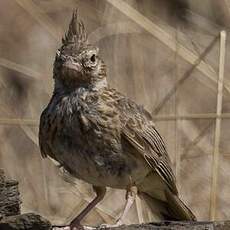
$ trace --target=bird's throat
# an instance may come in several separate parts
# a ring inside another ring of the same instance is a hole
[[[93,90],[97,91],[108,86],[107,79],[105,78],[102,79],[97,81],[92,84],[92,88]]]
[[[78,88],[86,88],[90,89],[94,91],[98,91],[108,86],[107,79],[105,78],[89,83],[79,84],[74,84],[74,82],[64,82],[59,80],[61,79],[55,79],[55,86],[54,91],[74,91]]]

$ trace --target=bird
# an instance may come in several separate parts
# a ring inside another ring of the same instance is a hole
[[[78,10],[74,10],[69,25],[68,31],[62,39],[61,47],[57,50],[53,68],[54,89],[52,97],[40,116],[39,135],[40,154],[44,157],[48,156],[60,163],[63,168],[74,177],[91,184],[97,196],[89,204],[69,225],[70,229],[81,229],[81,221],[105,196],[107,187],[126,190],[126,205],[114,227],[122,224],[137,195],[144,199],[150,208],[155,220],[179,220],[195,221],[196,217],[179,197],[171,162],[164,141],[156,128],[151,114],[141,105],[137,104],[126,96],[109,86],[107,79],[107,68],[99,53],[99,48],[89,43],[84,23],[79,19]]]

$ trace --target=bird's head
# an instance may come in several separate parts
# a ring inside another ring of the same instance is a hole
[[[74,11],[72,18],[70,22],[68,31],[65,36],[62,40],[62,44],[61,48],[57,50],[54,66],[54,78],[60,83],[66,86],[71,88],[83,86],[89,87],[90,86],[95,87],[98,85],[106,83],[106,69],[105,65],[98,55],[99,49],[89,44],[88,45],[87,36],[83,22],[78,19],[77,11]]]

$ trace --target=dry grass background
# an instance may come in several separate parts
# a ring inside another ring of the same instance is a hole
[[[209,216],[212,158],[214,142],[215,119],[173,119],[181,115],[216,113],[216,106],[219,53],[219,42],[215,43],[203,60],[205,69],[195,68],[188,77],[186,73],[192,66],[181,53],[181,44],[198,57],[202,54],[223,28],[228,30],[230,19],[230,0],[207,0],[203,1],[193,0],[129,0],[123,1],[141,14],[132,13],[127,5],[116,4],[120,1],[112,0],[0,0],[0,167],[4,168],[8,176],[19,180],[24,212],[31,211],[37,212],[57,223],[67,223],[92,199],[93,193],[89,185],[76,180],[75,185],[64,182],[57,167],[50,161],[41,159],[37,142],[38,118],[47,103],[52,92],[52,67],[55,52],[61,43],[61,37],[67,28],[72,10],[77,7],[89,33],[90,40],[100,47],[101,55],[108,67],[108,76],[110,84],[139,103],[143,104],[156,118],[156,125],[165,140],[178,180],[178,185],[182,199],[189,205],[200,220],[208,220]],[[230,219],[230,147],[229,143],[230,127],[229,118],[222,120],[220,144],[220,164],[218,175],[217,219]],[[84,221],[89,224],[108,222],[112,223],[117,217],[124,204],[124,192],[110,189],[106,197]],[[230,83],[228,58],[229,54],[229,38],[227,42],[223,106],[223,113],[230,113]],[[134,205],[126,220],[127,223],[138,222],[136,205]],[[165,43],[165,31],[173,41],[171,48]],[[162,28],[157,36],[152,25]],[[172,115],[171,119],[161,119],[161,115]],[[182,76],[187,76],[183,82],[177,85]],[[171,95],[168,100],[162,103],[167,94]],[[169,93],[176,87],[176,91]]]

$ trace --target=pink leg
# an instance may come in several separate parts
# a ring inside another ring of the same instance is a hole
[[[133,204],[133,203],[135,200],[135,198],[137,194],[137,188],[134,186],[132,186],[128,191],[127,189],[126,199],[126,203],[124,209],[119,218],[116,222],[116,223],[111,225],[109,224],[102,224],[101,227],[108,228],[117,227],[123,224],[124,224],[124,220],[128,212]]]
[[[73,230],[74,230],[74,228],[78,229],[82,229],[80,222],[91,210],[92,209],[104,198],[106,192],[106,188],[105,187],[93,186],[94,191],[96,192],[96,196],[93,200],[93,201],[89,203],[87,207],[83,210],[81,212],[70,224],[70,229]]]
[[[123,212],[122,212],[120,217],[117,221],[116,224],[117,226],[122,225],[127,214],[133,204],[133,203],[135,200],[135,198],[137,194],[137,188],[134,186],[130,188],[131,189],[127,191],[126,200],[125,208],[124,208]]]

